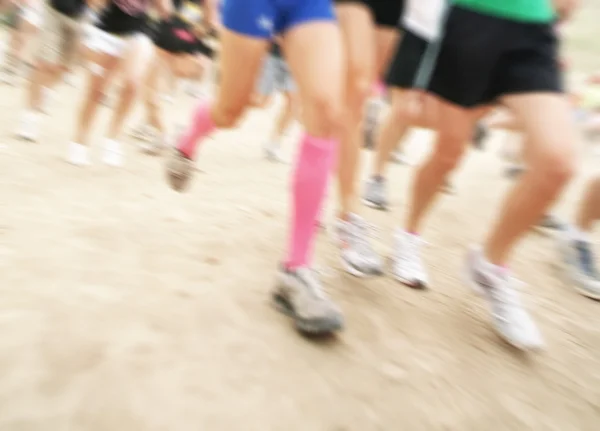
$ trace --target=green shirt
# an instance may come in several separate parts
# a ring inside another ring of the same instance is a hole
[[[547,23],[551,22],[555,19],[555,15],[551,0],[453,0],[454,4],[477,12],[511,20],[532,23]]]

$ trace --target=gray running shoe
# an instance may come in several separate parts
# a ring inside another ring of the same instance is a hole
[[[444,184],[442,187],[442,192],[446,194],[453,195],[457,193],[456,188],[453,183],[449,180],[445,180]]]
[[[194,162],[182,153],[181,151],[174,147],[172,147],[169,152],[166,158],[166,172],[169,185],[176,191],[180,192],[185,190],[189,186],[189,182],[194,172]]]
[[[363,198],[363,203],[368,206],[372,208],[385,211],[388,210],[389,204],[387,197],[386,179],[379,177],[372,177],[367,181]]]
[[[594,255],[590,243],[586,241],[576,240],[572,239],[566,230],[559,238],[559,250],[561,266],[566,280],[581,294],[589,298],[596,300],[600,300],[600,275],[596,268]]]
[[[341,311],[326,295],[319,281],[311,269],[304,267],[292,271],[281,268],[278,273],[276,286],[272,297],[278,310],[294,319],[295,325],[300,332],[311,335],[325,335],[343,329],[343,317]]]
[[[370,244],[370,232],[372,229],[362,218],[355,214],[349,214],[348,220],[336,219],[335,232],[340,246],[342,263],[345,270],[352,275],[359,277],[381,275],[383,272],[383,261]]]
[[[491,271],[489,265],[484,265],[484,261],[480,250],[473,248],[468,254],[466,264],[466,278],[471,287],[485,299],[491,312],[493,324],[499,335],[510,344],[522,350],[529,350],[540,349],[543,345],[543,340],[537,327],[521,303],[518,291],[514,287],[516,281],[507,274],[503,276]]]
[[[534,227],[534,229],[540,232],[545,233],[550,233],[564,230],[566,225],[556,217],[551,214],[546,214]]]

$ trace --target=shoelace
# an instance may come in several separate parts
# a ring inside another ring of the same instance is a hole
[[[300,268],[296,270],[296,275],[303,283],[307,287],[307,291],[314,297],[321,300],[325,300],[327,299],[319,281],[318,280],[315,275],[315,271],[310,268],[306,267],[307,268]]]

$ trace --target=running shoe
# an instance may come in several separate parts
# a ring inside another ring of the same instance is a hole
[[[505,169],[504,176],[508,179],[515,179],[517,178],[525,172],[526,168],[522,165],[520,164],[510,163],[508,167]]]
[[[386,180],[382,177],[378,176],[374,176],[367,181],[363,198],[363,203],[366,205],[375,209],[387,211],[389,207],[387,196]]]
[[[147,142],[142,143],[141,147],[144,152],[149,155],[153,156],[158,155],[168,146],[166,142],[166,138],[159,133],[157,133]]]
[[[302,267],[292,271],[282,268],[278,271],[277,282],[272,297],[276,308],[293,319],[298,330],[303,333],[311,335],[325,335],[343,329],[343,317],[341,311],[326,295],[320,282],[310,268]]]
[[[486,149],[484,143],[488,135],[488,130],[481,124],[477,124],[476,126],[474,135],[473,140],[473,144],[474,148],[475,148],[482,151]]]
[[[556,217],[551,214],[546,214],[540,221],[540,222],[535,225],[534,228],[536,231],[549,234],[550,233],[560,231],[565,229],[565,224]]]
[[[452,195],[456,194],[456,188],[453,183],[449,180],[445,180],[444,184],[442,187],[442,192],[446,194]]]
[[[72,164],[76,166],[85,166],[90,165],[89,152],[87,147],[81,144],[74,142],[70,142],[68,146],[67,162]]]
[[[383,271],[383,264],[380,257],[373,248],[370,242],[370,233],[373,229],[359,216],[355,214],[349,214],[348,220],[337,219],[335,225],[335,233],[341,249],[341,253],[342,265],[347,272],[358,277],[382,275]]]
[[[264,149],[265,157],[268,161],[280,163],[285,163],[285,160],[282,155],[281,152],[279,145],[275,143],[272,143],[267,145]]]
[[[166,168],[167,179],[170,186],[175,190],[179,192],[184,191],[189,186],[189,182],[194,172],[194,162],[178,149],[172,146],[167,157]]]
[[[36,111],[27,110],[23,114],[18,127],[16,134],[18,138],[33,142],[37,142],[38,132],[38,126],[40,115]]]
[[[124,161],[124,156],[123,151],[121,145],[118,141],[110,139],[106,139],[104,145],[104,153],[102,159],[103,163],[109,166],[115,167],[119,167],[123,165]]]
[[[492,317],[492,322],[495,329],[504,340],[513,346],[522,350],[529,350],[540,349],[543,345],[542,337],[536,325],[521,303],[519,293],[515,286],[518,282],[507,273],[500,272],[485,260],[480,249],[472,248],[467,256],[466,265],[466,278],[471,287],[487,301]]]
[[[397,150],[391,153],[390,160],[391,162],[401,165],[409,166],[413,166],[414,164],[411,160],[407,158],[401,150]]]
[[[400,230],[395,233],[395,244],[392,259],[393,270],[393,275],[396,280],[414,289],[426,289],[429,283],[427,274],[420,256],[420,251],[423,241],[420,236],[416,235]]]
[[[572,284],[576,291],[585,296],[592,299],[600,300],[600,275],[596,269],[594,253],[589,242],[587,241],[573,239],[569,231],[565,230],[561,235],[558,241],[561,267],[567,281]]]

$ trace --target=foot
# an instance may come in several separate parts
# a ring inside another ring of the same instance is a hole
[[[16,134],[18,138],[26,140],[33,142],[37,142],[39,117],[40,117],[38,112],[28,110],[24,112],[20,121]]]
[[[549,234],[559,231],[563,230],[565,227],[564,223],[562,222],[556,217],[551,214],[546,214],[534,227],[534,229],[539,232]]]
[[[266,146],[264,150],[265,152],[265,158],[269,161],[279,163],[285,163],[285,161],[283,157],[282,156],[279,146],[275,144],[271,144]]]
[[[167,157],[166,168],[167,179],[170,187],[179,192],[183,191],[189,186],[189,182],[193,174],[194,168],[194,162],[178,149],[176,147],[172,147]]]
[[[277,283],[272,296],[278,310],[293,318],[296,326],[300,332],[311,335],[324,335],[343,329],[343,317],[339,309],[326,295],[320,282],[309,268],[304,267],[293,270],[279,269],[277,277]]]
[[[395,243],[394,252],[392,257],[393,271],[393,275],[396,280],[412,288],[419,289],[427,289],[429,282],[428,277],[421,259],[420,250],[423,241],[420,236],[400,230],[395,234]]]
[[[452,195],[456,194],[456,188],[452,182],[448,180],[447,179],[442,187],[442,192],[446,194]]]
[[[377,176],[371,178],[367,181],[365,191],[363,197],[363,203],[368,206],[380,210],[388,210],[389,203],[387,198],[387,194],[386,181],[383,177]]]
[[[395,151],[391,154],[390,159],[390,161],[397,164],[409,166],[413,166],[414,163],[407,158],[403,153],[402,151]]]
[[[67,160],[70,163],[76,166],[86,166],[90,165],[88,147],[74,142],[70,142],[68,147]]]
[[[55,100],[56,98],[56,93],[53,89],[49,88],[43,88],[41,100],[41,112],[45,114],[49,114],[51,112],[50,107]]]
[[[124,156],[123,151],[121,145],[118,141],[110,139],[106,139],[104,145],[104,152],[102,160],[106,165],[114,167],[121,167],[124,162]]]
[[[7,68],[3,68],[5,69],[0,70],[0,83],[2,83],[11,86],[15,86],[16,84],[17,78],[17,74],[13,71]]]
[[[590,242],[574,238],[570,231],[565,230],[560,236],[558,241],[561,267],[565,277],[571,285],[581,294],[592,299],[600,300],[600,275],[597,270],[595,264],[595,257]]]
[[[508,179],[515,179],[517,178],[524,173],[526,169],[523,165],[514,163],[512,163],[505,169],[504,176]]]
[[[503,268],[498,268],[486,261],[479,249],[473,248],[467,256],[466,269],[466,276],[469,283],[487,302],[491,313],[494,327],[500,336],[511,345],[522,350],[540,349],[543,345],[543,340],[537,327],[521,303],[518,291],[513,287],[516,282]]]
[[[164,149],[167,148],[166,139],[164,136],[158,133],[148,142],[144,143],[142,146],[143,151],[147,154],[152,155],[157,155],[161,154]]]
[[[484,150],[485,149],[484,142],[486,140],[488,133],[487,129],[482,125],[478,124],[476,127],[473,139],[473,145],[476,149],[480,150]]]
[[[335,230],[337,238],[340,243],[342,264],[345,270],[352,275],[359,277],[381,275],[383,272],[383,264],[381,258],[375,251],[371,245],[369,235],[369,228],[364,220],[356,214],[349,214],[348,220],[337,219],[335,226]]]

